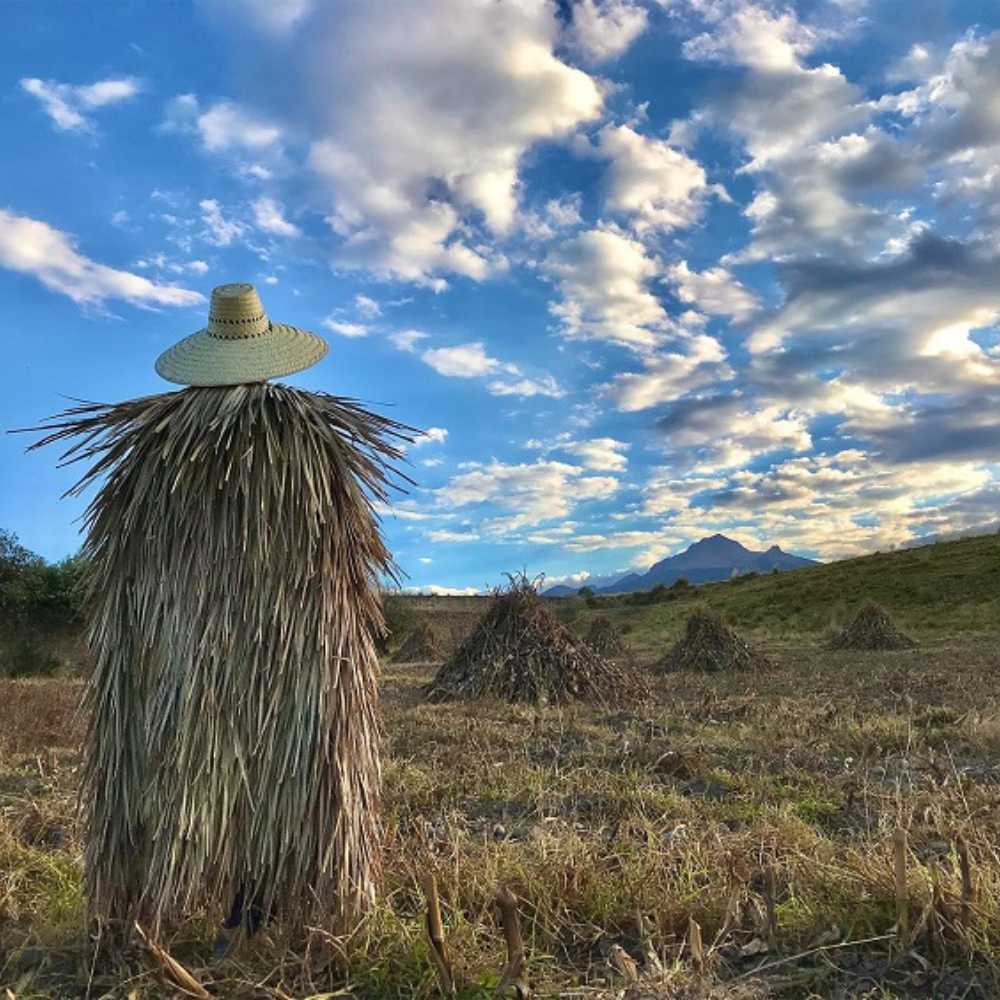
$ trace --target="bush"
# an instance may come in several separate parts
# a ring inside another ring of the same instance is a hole
[[[383,598],[383,613],[387,630],[387,636],[376,638],[376,648],[380,654],[387,653],[391,643],[400,639],[411,630],[416,621],[416,616],[406,598],[399,594],[385,594]]]
[[[11,532],[0,529],[0,610],[15,620],[22,621],[36,616],[40,613],[67,623],[76,619],[82,609],[83,597],[82,583],[86,567],[86,560],[79,554],[56,563],[49,563],[20,544],[16,536]]]
[[[59,667],[59,662],[38,643],[31,639],[20,639],[13,644],[4,658],[3,665],[6,676],[13,679],[42,676],[51,676]]]

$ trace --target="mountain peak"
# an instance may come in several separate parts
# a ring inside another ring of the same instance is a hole
[[[764,551],[752,550],[721,533],[715,533],[693,543],[684,551],[655,563],[647,572],[641,575],[632,574],[610,586],[599,588],[599,592],[633,591],[645,589],[659,584],[670,585],[682,576],[691,583],[702,583],[727,579],[750,572],[764,572],[790,570],[814,564],[814,561],[786,553],[775,543]]]

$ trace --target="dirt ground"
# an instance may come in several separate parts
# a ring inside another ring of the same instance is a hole
[[[507,958],[493,898],[504,885],[517,896],[532,988],[538,996],[593,997],[984,998],[1000,996],[1000,718],[998,637],[980,634],[895,653],[834,653],[813,645],[770,647],[774,670],[757,674],[655,676],[651,700],[622,710],[596,706],[536,709],[495,704],[427,705],[420,695],[434,665],[390,665],[385,672],[385,884],[379,907],[352,938],[334,938],[322,929],[272,927],[219,966],[207,961],[220,914],[199,912],[160,942],[216,997],[413,997],[439,993],[426,942],[419,875],[433,870],[440,886],[447,942],[462,997],[492,996]],[[177,996],[157,961],[136,944],[115,960],[94,958],[83,920],[80,830],[74,817],[81,720],[73,715],[81,684],[69,681],[0,681],[0,993],[25,998]]]

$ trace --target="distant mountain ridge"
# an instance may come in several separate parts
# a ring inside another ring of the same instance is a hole
[[[748,549],[740,543],[721,534],[715,534],[700,540],[681,553],[666,558],[655,564],[643,574],[631,573],[607,585],[593,587],[596,593],[605,594],[640,591],[659,585],[669,585],[683,578],[694,584],[719,581],[750,572],[765,573],[773,570],[786,571],[817,565],[817,561],[784,552],[779,546],[773,545],[763,552]],[[545,596],[568,596],[580,589],[561,585],[545,591]]]

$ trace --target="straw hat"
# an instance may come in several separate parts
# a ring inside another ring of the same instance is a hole
[[[257,382],[303,370],[318,362],[328,352],[328,344],[319,336],[289,325],[273,323],[269,319],[252,284],[238,283],[218,286],[213,290],[207,327],[180,341],[161,354],[155,364],[156,372],[168,381],[191,386],[213,386]]]

